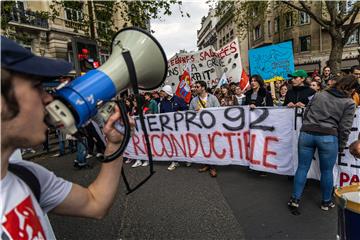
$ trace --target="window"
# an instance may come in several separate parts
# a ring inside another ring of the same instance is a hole
[[[66,7],[64,8],[65,14],[65,19],[68,20],[72,21],[79,22],[83,21],[83,14],[82,9],[79,9],[79,10],[71,8]]]
[[[234,31],[232,29],[230,32],[230,38],[233,39],[234,33]]]
[[[272,30],[271,27],[271,21],[268,21],[268,35],[270,38]]]
[[[274,20],[274,31],[275,33],[279,32],[279,25],[280,21],[279,17],[276,17]]]
[[[99,35],[102,36],[103,36],[109,33],[109,28],[108,28],[106,23],[102,21],[97,21],[97,30]]]
[[[289,28],[293,26],[293,16],[292,12],[289,12],[285,14],[285,24],[286,28]]]
[[[300,52],[310,51],[311,49],[311,36],[304,36],[299,38],[300,42]]]
[[[346,44],[346,45],[357,44],[359,43],[359,28],[357,28],[349,38]]]
[[[253,34],[254,32],[254,40],[256,40],[262,37],[261,29],[261,25],[257,25],[255,28]]]
[[[299,19],[300,25],[309,24],[310,22],[310,18],[309,14],[308,14],[305,12],[299,12]]]

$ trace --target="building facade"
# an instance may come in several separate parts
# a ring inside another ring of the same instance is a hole
[[[306,13],[293,10],[284,11],[277,2],[271,2],[265,20],[261,22],[255,22],[249,32],[249,47],[254,48],[287,41],[292,41],[293,47],[295,66],[296,69],[303,69],[309,73],[316,70],[321,72],[322,68],[326,66],[330,55],[331,47],[331,38],[328,32],[326,31]],[[341,67],[341,71],[348,71],[353,66],[359,64],[358,59],[360,48],[360,27],[352,35],[344,48]],[[321,1],[314,1],[311,9],[320,15],[324,14],[323,6]],[[355,22],[360,22],[360,13],[356,18]]]
[[[102,63],[106,61],[110,53],[109,48],[100,42],[102,34],[106,34],[108,30],[104,25],[96,9],[101,9],[100,3],[95,3],[90,0],[79,1],[76,9],[73,4],[55,5],[56,1],[19,1],[17,0],[11,10],[9,16],[8,28],[2,30],[2,35],[5,34],[33,52],[34,54],[51,58],[63,59],[68,61],[74,63],[73,41],[77,40],[90,47],[96,45],[95,49],[89,49],[97,52],[96,58]],[[114,23],[113,30],[121,29],[125,21],[124,21],[119,12],[115,12],[112,17]],[[84,23],[84,15],[92,16],[94,24],[89,28]],[[46,16],[39,14],[39,12],[51,13],[55,9],[59,13],[53,20]],[[90,30],[94,36],[92,40],[88,37]]]
[[[215,9],[210,9],[208,15],[204,17],[201,24],[201,29],[197,33],[197,45],[199,50],[211,45],[217,50],[221,49],[224,46],[237,37],[239,42],[240,51],[242,63],[243,68],[248,72],[249,67],[248,60],[248,50],[249,48],[247,34],[240,34],[239,30],[238,30],[234,15],[234,7],[236,7],[239,2],[235,2],[235,5],[230,8],[228,4],[220,11],[223,13],[218,16],[215,13]]]
[[[215,11],[214,9],[210,9],[208,15],[202,18],[201,29],[197,31],[197,45],[199,50],[200,50],[208,46],[212,46],[217,47],[217,34],[216,29],[215,27],[218,21],[218,17],[215,16]]]

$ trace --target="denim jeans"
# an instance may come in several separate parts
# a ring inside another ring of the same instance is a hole
[[[86,137],[83,137],[77,141],[77,157],[76,159],[79,165],[79,166],[83,166],[87,164],[87,160],[86,157],[87,153],[87,149],[86,144],[87,146],[87,141]]]
[[[298,146],[298,167],[295,174],[294,181],[292,197],[296,199],[300,199],[306,182],[308,172],[316,149],[318,150],[320,167],[321,176],[320,181],[323,201],[330,201],[331,199],[333,187],[333,168],[335,164],[337,158],[338,150],[338,137],[331,135],[323,135],[312,133],[301,132],[299,137]]]
[[[59,147],[59,151],[60,155],[64,155],[65,153],[65,142],[64,140],[63,133],[58,129],[57,128],[56,133],[58,137]]]

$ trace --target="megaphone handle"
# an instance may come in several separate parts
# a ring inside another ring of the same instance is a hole
[[[108,156],[104,156],[104,158],[102,159],[100,159],[100,161],[106,163],[106,162],[110,162],[116,159],[122,155],[126,148],[130,139],[131,135],[130,136],[131,130],[131,128],[125,104],[122,100],[116,102],[120,110],[120,112],[124,125],[124,138],[118,150],[117,150],[112,154]]]
[[[132,86],[133,91],[136,97],[138,105],[137,112],[139,116],[141,127],[144,133],[147,149],[149,163],[150,169],[150,175],[154,174],[153,165],[153,161],[151,148],[149,138],[145,124],[144,117],[142,109],[143,105],[143,103],[140,97],[139,92],[137,77],[133,60],[129,51],[124,51],[123,50],[122,55],[127,66],[129,73],[130,82]]]

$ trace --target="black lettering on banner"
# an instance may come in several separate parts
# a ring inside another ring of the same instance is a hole
[[[344,153],[340,152],[338,154],[338,165],[341,166],[348,166],[348,164],[343,162],[342,161],[342,157],[346,156],[345,155]]]
[[[174,117],[173,115],[174,119],[175,131],[178,131],[178,123],[182,121],[184,118],[184,114],[181,112],[174,112]]]
[[[274,126],[270,126],[258,125],[261,123],[269,116],[269,110],[266,108],[257,108],[253,110],[258,110],[262,111],[262,112],[259,117],[252,122],[250,124],[250,129],[259,129],[265,131],[273,131],[275,130]]]
[[[300,108],[296,107],[294,110],[295,117],[294,126],[295,124],[294,129],[295,130],[297,130],[297,118],[300,118],[301,119],[301,123],[302,122],[304,115],[305,110],[304,108]]]
[[[200,121],[203,127],[204,126],[206,129],[210,129],[215,126],[216,122],[215,116],[210,112],[206,110],[202,110],[200,113]],[[211,120],[210,119],[210,124],[207,125],[205,119],[204,121],[204,116],[205,114],[209,115]]]
[[[160,119],[161,131],[165,132],[164,131],[165,128],[171,131],[173,131],[173,128],[169,126],[168,127],[169,120],[170,122],[170,117],[167,115],[159,115]]]
[[[203,79],[206,80],[210,80],[210,74],[211,70],[210,69],[208,70],[203,71]]]
[[[192,124],[196,126],[201,129],[202,127],[201,125],[193,121],[195,118],[197,114],[197,113],[192,111],[189,111],[185,112],[186,128],[188,132],[190,129],[190,124]]]
[[[199,71],[197,69],[197,68],[196,64],[191,64],[191,70],[195,72]]]
[[[239,119],[240,120],[239,124],[236,126],[229,126],[229,125],[224,123],[222,124],[224,128],[230,131],[238,131],[243,129],[245,124],[245,112],[243,107],[237,106],[233,106],[235,107],[230,107],[226,109],[225,108],[224,115],[225,119],[231,121],[229,122],[234,122],[238,123]],[[233,110],[238,110],[238,114],[236,116]]]
[[[138,121],[140,121],[139,116],[135,116],[134,119],[135,123],[135,127],[136,131],[139,131],[138,125]],[[140,123],[139,125],[141,126]]]
[[[192,73],[192,80],[199,81],[197,80],[202,80],[201,75],[199,72],[194,72],[196,73]]]
[[[152,121],[152,119],[156,119],[158,117],[155,115],[150,115],[146,117],[148,124],[150,132],[151,131],[160,131],[160,129],[158,128],[153,128],[152,126],[157,124],[156,121]]]
[[[175,76],[179,74],[177,67],[172,68],[174,69],[170,69],[169,67],[168,72],[168,77],[175,75]]]

